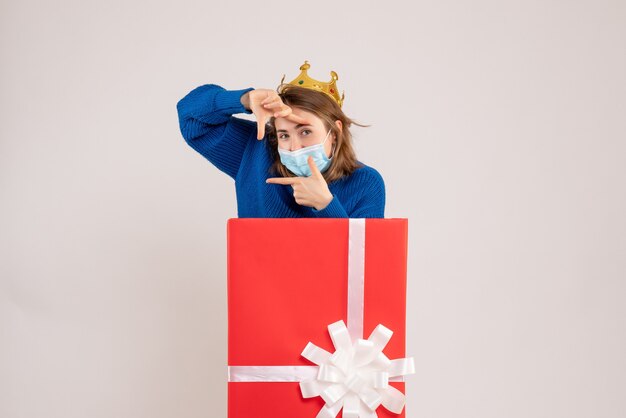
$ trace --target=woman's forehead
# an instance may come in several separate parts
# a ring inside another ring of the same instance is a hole
[[[323,125],[322,120],[313,113],[298,108],[292,107],[292,113],[306,120],[306,124],[314,127]],[[274,123],[277,130],[280,129],[290,130],[302,125],[297,122],[292,121],[283,117],[278,118],[274,118]]]

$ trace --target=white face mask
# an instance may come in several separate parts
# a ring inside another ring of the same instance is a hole
[[[293,151],[284,150],[278,147],[278,151],[280,156],[281,163],[287,167],[292,172],[298,176],[311,176],[311,172],[308,163],[308,156],[312,156],[314,162],[320,171],[323,172],[327,170],[330,165],[332,158],[328,158],[324,149],[324,145],[331,131],[329,130],[325,138],[321,143],[306,147]]]

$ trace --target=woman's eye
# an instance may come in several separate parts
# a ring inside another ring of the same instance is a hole
[[[280,134],[278,137],[278,139],[284,140],[282,139],[288,139],[289,137],[289,135],[284,134]],[[312,131],[308,129],[305,129],[301,131],[301,135],[302,134],[308,133],[304,136],[308,136]]]

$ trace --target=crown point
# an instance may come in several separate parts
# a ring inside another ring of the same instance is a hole
[[[331,71],[331,76],[333,80],[338,80],[338,76],[336,72],[335,71]]]

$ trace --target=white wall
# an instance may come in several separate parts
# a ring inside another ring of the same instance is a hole
[[[626,240],[625,145],[626,2],[581,0],[348,2],[66,1],[3,1],[0,8],[0,415],[4,418],[99,418],[224,417],[226,413],[226,351],[225,224],[237,212],[233,182],[185,144],[178,127],[176,102],[200,83],[217,83],[229,89],[276,87],[283,74],[294,78],[302,61],[310,60],[312,76],[326,80],[334,69],[346,94],[344,109],[349,116],[374,127],[353,129],[359,158],[383,173],[387,188],[386,217],[409,217],[409,354],[415,356],[418,372],[408,382],[408,417],[456,418],[619,417],[626,416]]]

